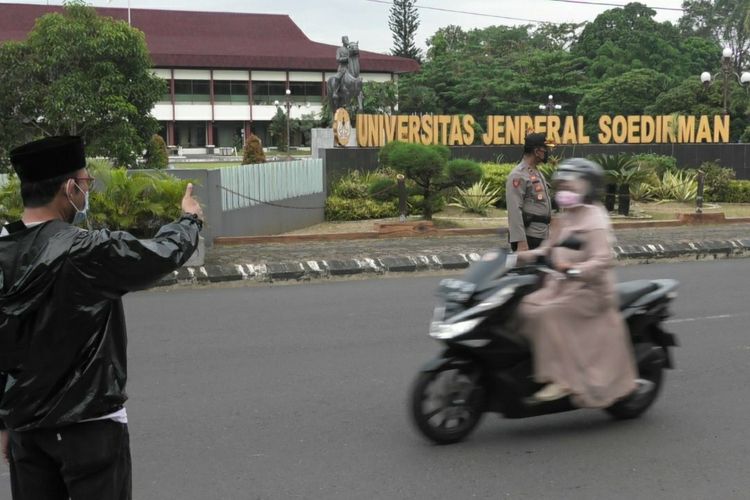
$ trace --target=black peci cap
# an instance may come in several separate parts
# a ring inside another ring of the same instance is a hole
[[[38,182],[72,173],[84,168],[86,164],[84,147],[82,139],[76,136],[56,136],[41,139],[21,146],[10,151],[11,164],[22,182]]]

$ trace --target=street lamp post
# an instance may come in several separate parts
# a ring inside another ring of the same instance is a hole
[[[558,111],[562,109],[562,106],[559,104],[555,104],[553,96],[551,93],[548,97],[548,102],[545,104],[539,104],[539,111],[546,111],[548,116],[552,115],[554,111]]]
[[[723,100],[723,111],[725,115],[729,114],[728,110],[729,98],[729,86],[730,76],[734,75],[742,87],[750,82],[750,72],[742,72],[740,76],[732,70],[732,58],[733,54],[731,48],[727,47],[722,50],[722,66],[720,72],[723,78],[723,86],[722,90]],[[712,76],[710,72],[706,71],[700,74],[701,81],[706,88],[715,80],[718,74]]]
[[[286,110],[286,143],[287,155],[288,159],[291,159],[290,144],[290,112],[292,104],[291,101],[291,91],[288,87],[285,91],[285,99],[284,106]],[[273,104],[277,107],[281,104],[277,99]]]
[[[291,99],[291,91],[288,87],[285,92],[286,96],[285,102],[287,117],[286,123],[287,129],[287,154],[289,159],[291,159],[290,142],[290,121]]]

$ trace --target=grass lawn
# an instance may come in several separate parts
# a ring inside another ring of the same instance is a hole
[[[634,218],[647,217],[656,220],[664,220],[675,219],[677,213],[695,213],[695,203],[682,203],[670,202],[668,203],[633,203],[631,206],[631,216]],[[728,217],[750,217],[750,204],[728,203],[704,203],[703,209],[704,213],[717,213],[722,212]],[[620,218],[616,217],[612,219],[615,223],[619,220],[633,220],[630,218]]]

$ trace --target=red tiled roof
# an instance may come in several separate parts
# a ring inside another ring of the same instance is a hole
[[[145,33],[148,45],[155,67],[193,68],[223,68],[336,71],[335,46],[311,41],[287,15],[131,9],[132,25]],[[54,6],[17,4],[0,4],[0,41],[25,39],[38,17],[51,12],[60,12],[62,7]],[[403,73],[417,71],[420,65],[414,60],[369,52],[360,51],[361,71],[366,72]],[[127,9],[96,8],[100,15],[127,20]],[[356,39],[355,33],[350,33],[352,39]]]

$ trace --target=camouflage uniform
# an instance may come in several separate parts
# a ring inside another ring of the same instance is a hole
[[[544,240],[548,238],[551,215],[551,203],[545,179],[539,171],[522,161],[510,174],[506,183],[506,196],[508,215],[509,241],[513,244],[526,239],[530,248],[534,248]]]

